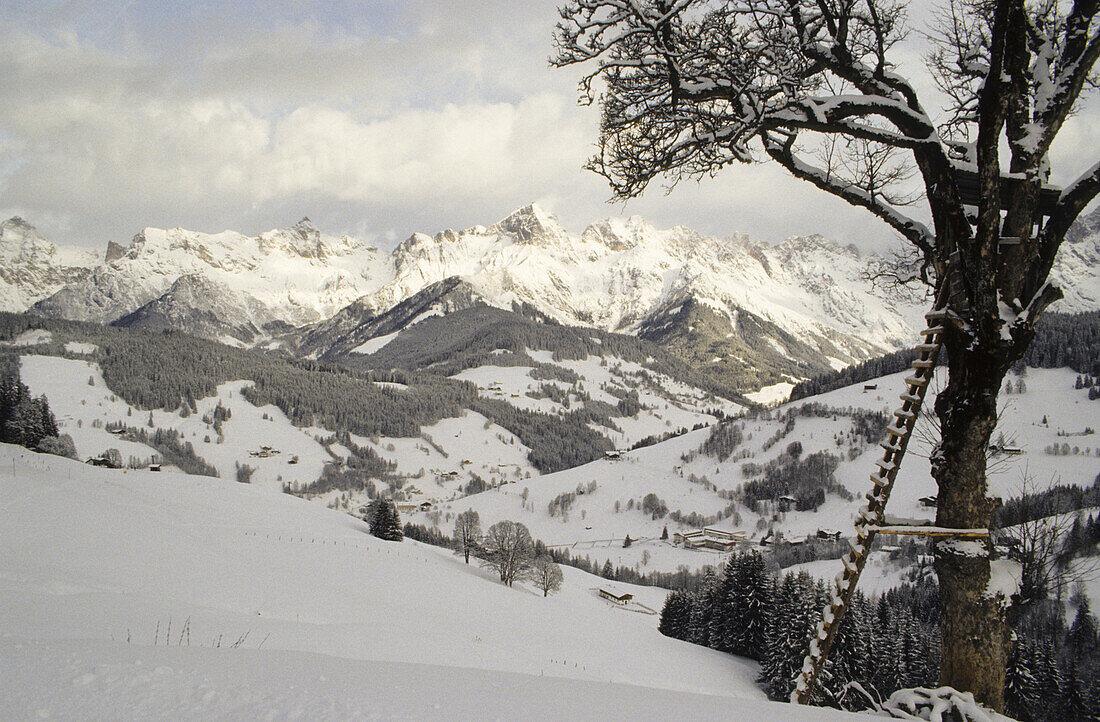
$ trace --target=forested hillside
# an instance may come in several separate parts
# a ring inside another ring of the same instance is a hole
[[[612,445],[583,423],[587,417],[570,416],[565,418],[479,399],[474,384],[427,373],[357,370],[330,363],[291,360],[286,357],[230,347],[177,332],[149,332],[12,314],[0,314],[0,341],[13,339],[30,329],[50,331],[50,338],[32,346],[0,346],[0,354],[10,357],[30,350],[41,354],[88,358],[65,349],[72,342],[93,344],[96,350],[89,356],[99,364],[110,389],[136,408],[174,410],[187,406],[193,409],[195,399],[213,395],[219,384],[234,380],[250,380],[254,384],[243,392],[254,404],[274,404],[297,424],[318,426],[334,431],[346,431],[363,436],[405,437],[419,435],[421,427],[459,414],[464,409],[477,410],[517,435],[531,451],[531,462],[542,471],[552,471],[591,461]],[[379,385],[386,382],[401,384],[401,388]]]
[[[1075,314],[1047,313],[1037,325],[1037,333],[1023,360],[1024,365],[1041,368],[1053,368],[1068,367],[1080,373],[1100,375],[1100,311]],[[827,373],[799,383],[792,390],[790,398],[793,401],[905,370],[916,355],[912,349],[904,349],[843,369]]]

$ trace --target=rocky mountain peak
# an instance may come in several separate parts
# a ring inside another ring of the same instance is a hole
[[[0,223],[0,257],[6,261],[20,260],[25,262],[42,261],[54,255],[56,251],[54,245],[43,238],[36,228],[20,217],[14,216]]]
[[[532,203],[516,210],[488,230],[514,236],[519,243],[537,243],[543,241],[557,242],[567,239],[567,235],[555,216],[548,212],[536,203]]]
[[[109,240],[104,258],[104,262],[109,264],[113,261],[123,257],[126,253],[127,247]]]
[[[614,251],[625,250],[641,244],[647,239],[653,237],[656,231],[650,223],[640,216],[634,215],[626,219],[609,218],[590,225],[582,234],[582,240],[599,243]]]

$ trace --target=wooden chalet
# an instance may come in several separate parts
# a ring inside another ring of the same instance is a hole
[[[612,602],[624,606],[630,604],[633,599],[633,594],[619,590],[613,587],[601,587],[599,590],[599,596]]]

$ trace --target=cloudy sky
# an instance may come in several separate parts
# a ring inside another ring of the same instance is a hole
[[[557,0],[326,0],[143,1],[139,0],[8,0],[0,4],[4,40],[0,46],[0,217],[21,214],[54,241],[102,246],[107,240],[126,241],[143,226],[258,232],[293,223],[306,214],[326,232],[354,234],[388,247],[415,231],[429,232],[495,222],[517,207],[536,200],[556,213],[570,231],[609,215],[641,214],[660,227],[683,224],[717,236],[742,231],[767,241],[816,232],[847,242],[881,246],[892,238],[881,223],[765,165],[733,169],[700,184],[685,183],[668,196],[658,186],[630,204],[606,204],[609,192],[603,180],[581,168],[596,139],[597,111],[577,105],[577,71],[548,68]],[[1054,158],[1056,180],[1066,180],[1099,155],[1100,135],[1096,113],[1086,112],[1068,125]]]

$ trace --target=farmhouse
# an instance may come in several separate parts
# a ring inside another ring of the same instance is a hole
[[[599,590],[600,597],[621,605],[627,605],[632,602],[633,596],[631,593],[625,592],[612,587],[601,587]]]

